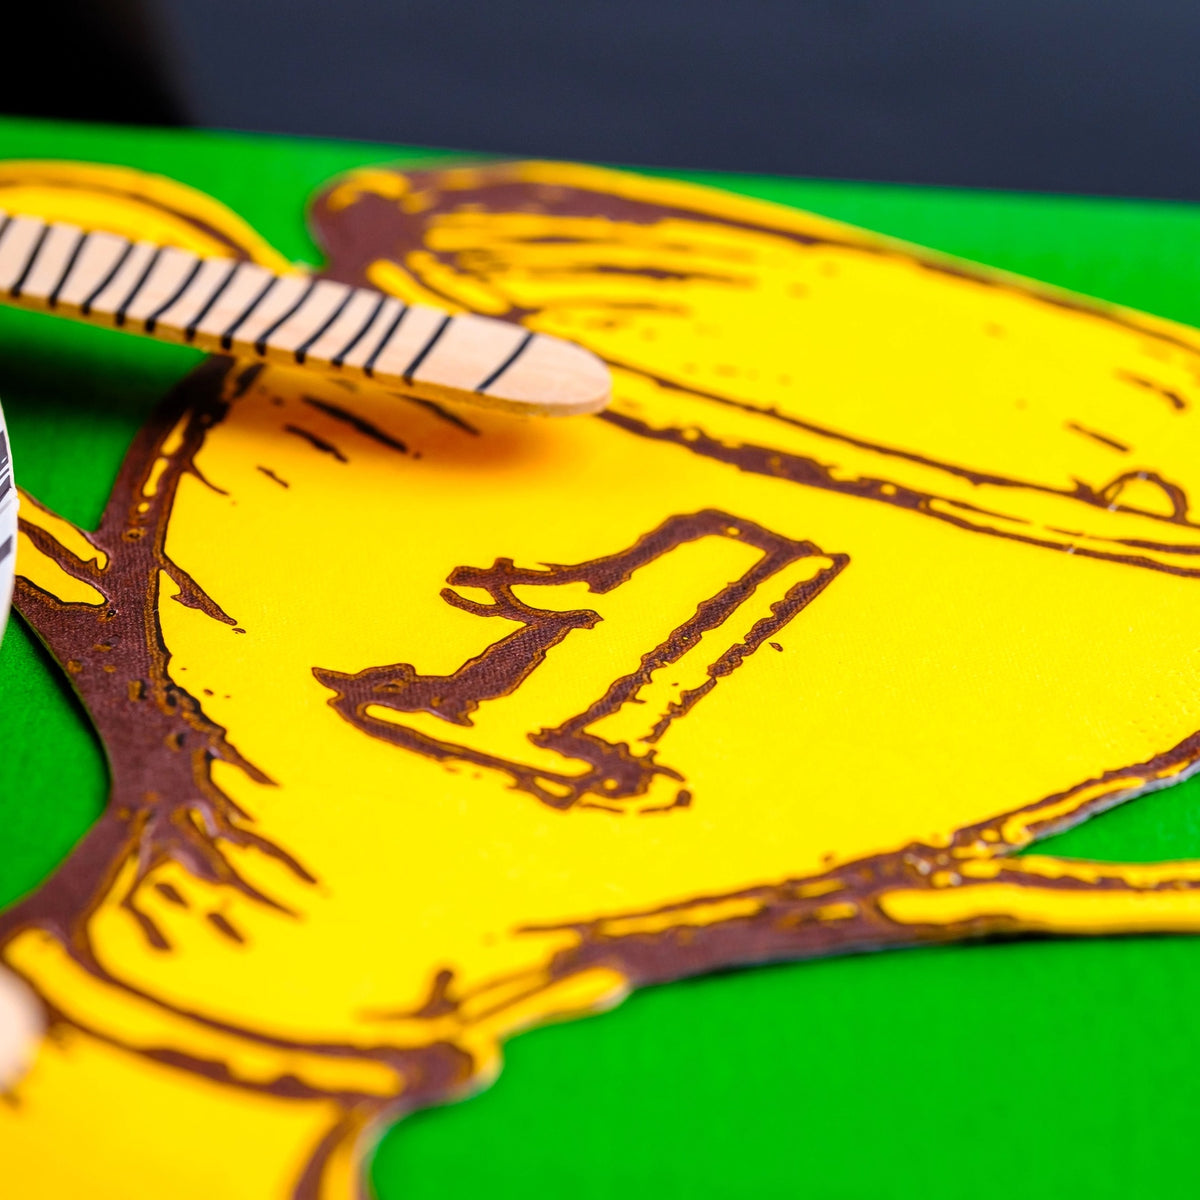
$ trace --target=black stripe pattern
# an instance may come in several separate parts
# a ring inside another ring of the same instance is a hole
[[[203,259],[196,258],[192,266],[177,287],[144,321],[146,334],[153,334],[159,318],[171,308],[185,293],[199,273],[203,264]]]
[[[331,359],[331,365],[338,370],[342,367],[346,358],[356,347],[374,323],[387,300],[387,295],[380,293],[377,300],[365,321],[350,339]]]
[[[134,243],[127,242],[123,251],[120,252],[109,270],[83,301],[81,305],[81,314],[85,317],[90,316],[93,306],[97,299],[112,283],[129,258],[134,249]]]
[[[57,306],[59,295],[66,284],[78,260],[86,241],[86,235],[80,230],[76,236],[66,263],[56,282],[50,292],[47,299],[48,306],[52,309]]]
[[[185,329],[185,342],[190,343],[194,340],[198,327],[211,310],[214,305],[231,283],[241,264],[234,260],[218,282],[215,288],[199,309],[189,321]]]
[[[375,365],[387,345],[396,333],[409,309],[407,305],[402,304],[399,311],[389,325],[371,353],[363,368],[365,374],[369,377],[373,377]]]
[[[316,286],[318,282],[314,277],[304,289],[299,296],[266,330],[261,333],[255,343],[255,352],[261,357],[265,356],[269,342],[271,336],[296,314],[308,300]]]
[[[11,296],[15,300],[20,298],[23,288],[32,270],[40,252],[50,232],[50,225],[43,225],[35,238],[33,245],[17,279],[10,289]]]
[[[158,247],[153,253],[143,268],[138,278],[116,310],[114,319],[116,324],[119,328],[124,325],[128,308],[132,305],[154,271],[163,253],[164,248]]]
[[[293,353],[296,363],[302,366],[309,351],[343,313],[355,294],[352,289],[347,289],[343,298],[329,315]]]
[[[535,334],[531,331],[526,333],[508,357],[501,362],[475,389],[476,393],[484,393],[497,382],[504,373],[517,362],[532,341]]]
[[[366,376],[386,387],[424,385],[460,394],[463,399],[487,395],[518,364],[537,363],[542,369],[522,370],[519,390],[534,393],[529,397],[502,397],[529,408],[559,409],[568,398],[574,411],[593,411],[607,400],[603,365],[579,359],[589,382],[595,381],[595,403],[571,381],[570,357],[546,344],[557,340],[522,330],[517,337],[510,326],[476,315],[462,325],[454,315],[425,305],[413,305],[373,289],[323,281],[314,276],[278,275],[257,264],[238,259],[207,258],[176,247],[165,247],[0,212],[0,299],[102,321],[221,352],[286,357],[296,364]],[[555,397],[560,372],[567,382],[563,403]],[[468,382],[477,370],[480,381],[473,386]]]
[[[253,314],[266,297],[281,280],[279,276],[273,276],[261,287],[259,291],[221,335],[220,343],[222,350],[227,352],[232,348],[233,340],[237,332],[241,327]]]

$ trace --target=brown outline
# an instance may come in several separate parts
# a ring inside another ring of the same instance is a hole
[[[313,877],[284,850],[253,829],[251,819],[211,781],[211,763],[224,760],[263,784],[271,781],[241,756],[199,701],[175,681],[157,618],[162,578],[179,590],[174,599],[232,627],[235,621],[165,554],[165,535],[175,491],[185,474],[200,478],[193,460],[207,432],[256,380],[257,371],[216,358],[189,377],[134,440],[96,533],[87,537],[103,557],[83,562],[25,519],[21,527],[61,569],[102,594],[104,604],[63,603],[19,577],[17,608],[68,671],[110,754],[112,801],[97,824],[46,884],[0,916],[0,947],[27,928],[48,930],[86,972],[122,993],[146,999],[186,1020],[282,1053],[280,1074],[265,1084],[238,1079],[226,1063],[198,1060],[171,1046],[126,1050],[232,1086],[303,1098],[318,1095],[339,1101],[347,1116],[318,1147],[295,1185],[294,1200],[310,1200],[339,1138],[358,1136],[364,1125],[460,1094],[479,1068],[468,1053],[445,1041],[421,1047],[299,1043],[165,1003],[108,974],[91,949],[87,922],[123,867],[135,861],[135,878],[121,902],[154,946],[166,941],[136,904],[136,891],[159,862],[174,861],[205,880],[272,906],[278,903],[236,875],[221,844],[255,845],[304,881]],[[530,974],[520,1000],[590,966],[610,966],[635,986],[738,964],[1018,932],[994,916],[951,927],[899,926],[886,917],[879,900],[895,888],[933,887],[939,874],[954,876],[953,886],[978,886],[953,871],[984,842],[990,856],[1016,848],[1002,833],[1011,817],[1024,817],[1030,841],[1143,791],[1169,772],[1180,779],[1200,761],[1199,732],[1142,764],[1127,766],[958,832],[944,848],[915,843],[811,876],[764,884],[732,895],[697,897],[643,914],[627,913],[561,926],[576,933],[577,944]],[[330,237],[333,277],[355,280],[363,265],[355,249],[421,247],[426,222],[440,211],[437,201],[412,219],[367,196],[368,208],[353,205],[353,236]],[[612,416],[607,418],[629,435],[667,440],[740,468],[826,489],[836,485],[829,472],[810,459],[785,460],[766,447],[729,447]],[[392,1099],[318,1090],[288,1072],[285,1055],[296,1049],[334,1059],[363,1059],[395,1066],[404,1090]],[[429,1001],[405,1017],[455,1014],[503,980],[462,992],[452,972],[440,967],[431,978]],[[455,192],[456,202],[501,201],[515,210],[554,204],[569,212],[573,196],[510,183],[504,191]],[[934,498],[908,492],[886,497],[880,480],[857,480],[843,487],[851,495],[897,503],[946,520],[928,507]],[[1119,879],[1092,881],[1038,878],[1038,888],[1174,891],[1183,885],[1176,879],[1140,888]],[[593,193],[587,200],[594,210],[630,219],[657,220],[667,211]],[[733,899],[752,902],[752,913],[688,925],[685,909]],[[498,564],[474,576],[498,604],[509,602],[517,567]],[[531,608],[524,662],[535,663],[548,617]],[[654,932],[621,932],[633,918],[677,913],[679,922]],[[174,427],[182,434],[152,492],[150,475]],[[50,1020],[111,1041],[108,1035],[47,1006]],[[1008,859],[998,867],[1009,878],[1023,882],[1021,859]],[[1049,295],[1041,299],[1116,319],[1100,310]],[[438,175],[416,173],[409,178],[436,194]],[[1128,566],[1164,568],[1139,556],[1112,556]],[[457,712],[483,694],[476,688],[450,707]],[[1188,524],[1181,497],[1171,525]],[[1052,816],[1076,795],[1080,799],[1066,816]],[[1108,790],[1098,798],[1084,798],[1098,783]],[[1090,494],[1075,494],[1085,505],[1098,503]],[[993,532],[962,519],[971,532]],[[500,996],[491,1012],[513,1002]],[[594,569],[595,563],[558,570]]]
[[[846,248],[871,256],[908,257],[924,270],[987,287],[1017,291],[1043,303],[1105,321],[1199,356],[1200,349],[1163,330],[1140,325],[1133,313],[1112,306],[884,241],[854,241],[606,193],[565,183],[522,182],[520,162],[467,168],[405,172],[410,187],[401,203],[364,190],[351,205],[330,208],[330,198],[344,183],[330,183],[312,203],[312,221],[332,260],[329,275],[342,282],[369,286],[368,268],[381,257],[406,265],[416,251],[437,261],[439,267],[473,281],[487,283],[487,247],[458,252],[439,249],[429,236],[443,219],[461,213],[526,213],[565,218],[592,217],[647,226],[673,218],[767,234],[803,245]],[[904,508],[969,530],[1059,551],[1187,577],[1200,577],[1200,568],[1162,560],[1155,555],[1200,556],[1200,523],[1191,517],[1191,500],[1180,485],[1153,473],[1128,472],[1097,488],[1077,480],[1070,489],[984,472],[854,436],[771,408],[757,406],[649,373],[635,365],[609,360],[611,366],[645,377],[660,387],[810,433],[828,441],[830,455],[844,444],[893,460],[934,469],[967,483],[1058,496],[1104,512],[1134,513],[1164,525],[1164,538],[1195,530],[1191,541],[1092,537],[1102,545],[1079,545],[1067,531],[1046,529],[1072,539],[1059,542],[1014,528],[1027,523],[1016,513],[990,511],[952,496],[917,490],[889,477],[840,477],[826,462],[764,445],[723,442],[698,428],[658,427],[613,408],[599,417],[640,436],[672,443],[689,452],[725,462],[742,470]],[[1120,485],[1134,476],[1159,486],[1172,511],[1169,516],[1119,504]],[[1186,411],[1185,400],[1151,381],[1121,371],[1127,382],[1166,398],[1175,411]],[[516,307],[492,315],[517,324],[537,318],[536,309]],[[621,268],[625,273],[660,280],[663,271]],[[527,239],[532,243],[573,240],[547,234]],[[422,286],[437,293],[436,282],[422,278]]]
[[[707,668],[708,679],[673,702],[640,741],[653,747],[670,726],[821,593],[850,560],[845,554],[826,555],[811,543],[787,538],[746,519],[711,509],[669,518],[621,552],[573,565],[549,564],[540,569],[518,569],[511,559],[499,559],[488,569],[457,567],[446,582],[487,592],[492,603],[473,602],[447,587],[440,595],[449,605],[481,617],[499,616],[522,625],[446,676],[422,676],[408,663],[368,668],[352,674],[314,667],[316,680],[336,693],[329,703],[348,722],[373,736],[438,761],[460,761],[505,772],[514,784],[551,808],[567,810],[592,795],[611,803],[644,795],[657,775],[685,782],[678,772],[655,761],[655,749],[638,754],[626,743],[612,743],[586,730],[632,701],[656,671],[683,658],[704,633],[722,625],[761,586],[789,564],[815,555],[829,558],[832,564],[810,579],[792,586],[751,629]],[[683,544],[714,536],[728,537],[762,551],[762,558],[741,577],[699,604],[694,614],[657,646],[643,654],[638,669],[615,680],[597,701],[555,728],[529,732],[531,744],[588,765],[580,775],[541,770],[369,715],[370,707],[429,713],[451,724],[467,726],[481,703],[512,694],[572,630],[591,629],[601,618],[592,610],[559,611],[534,608],[515,597],[513,587],[584,583],[592,594],[606,594],[629,580],[637,570]],[[682,787],[669,807],[686,807],[693,797]]]

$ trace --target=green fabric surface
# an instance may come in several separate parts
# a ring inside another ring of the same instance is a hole
[[[372,1178],[381,1200],[468,1196],[721,1197],[812,1194],[830,1200],[968,1193],[978,1200],[1021,1195],[1022,1200],[1192,1195],[1198,1156],[1192,1117],[1200,1102],[1200,939],[1163,937],[1008,943],[902,952],[758,969],[651,989],[608,1015],[523,1034],[507,1048],[507,1067],[490,1092],[469,1102],[411,1117],[384,1137]],[[1176,319],[1200,325],[1200,208],[1173,204],[694,174],[686,177],[804,208]],[[0,308],[0,397],[9,421],[17,480],[50,507],[89,527],[101,510],[126,445],[158,397],[199,359],[196,352]],[[0,119],[0,158],[66,158],[124,164],[171,176],[221,199],[295,260],[319,261],[302,219],[307,199],[331,175],[368,162],[428,163],[448,155],[359,144],[186,132],[156,132]],[[70,689],[19,621],[13,620],[0,647],[0,905],[12,902],[51,872],[101,809],[106,785],[104,758]],[[1147,860],[1200,856],[1200,777],[1120,808],[1041,846],[1080,857]]]

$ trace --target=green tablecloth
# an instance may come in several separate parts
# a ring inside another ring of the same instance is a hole
[[[523,1035],[509,1046],[507,1069],[491,1091],[463,1105],[414,1117],[388,1135],[375,1161],[374,1182],[383,1200],[470,1195],[718,1197],[809,1194],[832,1200],[969,1192],[977,1200],[1020,1193],[1023,1200],[1190,1195],[1196,1187],[1194,1113],[1200,1105],[1200,939],[1166,937],[1018,943],[915,951],[749,971],[646,991],[606,1016]],[[1200,209],[1183,205],[693,174],[686,177],[815,211],[1193,324],[1200,324]],[[85,526],[97,519],[127,442],[156,399],[199,358],[193,351],[0,309],[0,394],[10,425],[18,480],[45,503]],[[0,158],[65,158],[124,164],[171,176],[220,198],[296,260],[317,261],[302,218],[306,199],[329,176],[364,163],[444,160],[447,155],[370,145],[0,120]],[[24,628],[14,620],[0,649],[0,904],[11,902],[50,872],[101,809],[106,785],[103,757],[68,689]],[[1200,857],[1200,780],[1149,796],[1044,845],[1062,854],[1127,860]]]

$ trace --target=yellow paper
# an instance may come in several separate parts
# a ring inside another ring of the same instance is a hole
[[[49,1030],[0,1119],[0,1161],[18,1196],[352,1197],[372,1135],[400,1113],[481,1087],[496,1072],[501,1039],[530,1024],[602,1009],[636,986],[723,966],[1027,930],[1073,933],[1198,929],[1197,865],[1105,866],[1010,855],[1015,848],[1192,771],[1200,754],[1200,529],[1190,508],[1199,462],[1200,333],[935,256],[811,216],[684,185],[589,168],[533,163],[404,176],[378,167],[333,183],[313,214],[337,277],[578,340],[611,363],[616,389],[609,414],[551,422],[453,410],[253,362],[211,361],[182,385],[133,446],[99,530],[82,533],[33,503],[24,505],[17,602],[87,702],[113,761],[113,800],[101,823],[48,884],[0,919],[3,960],[43,1002]],[[214,202],[159,179],[25,163],[0,183],[54,216],[70,181],[71,220],[118,229],[153,208],[160,237],[193,247],[208,239],[270,263],[274,252]]]

